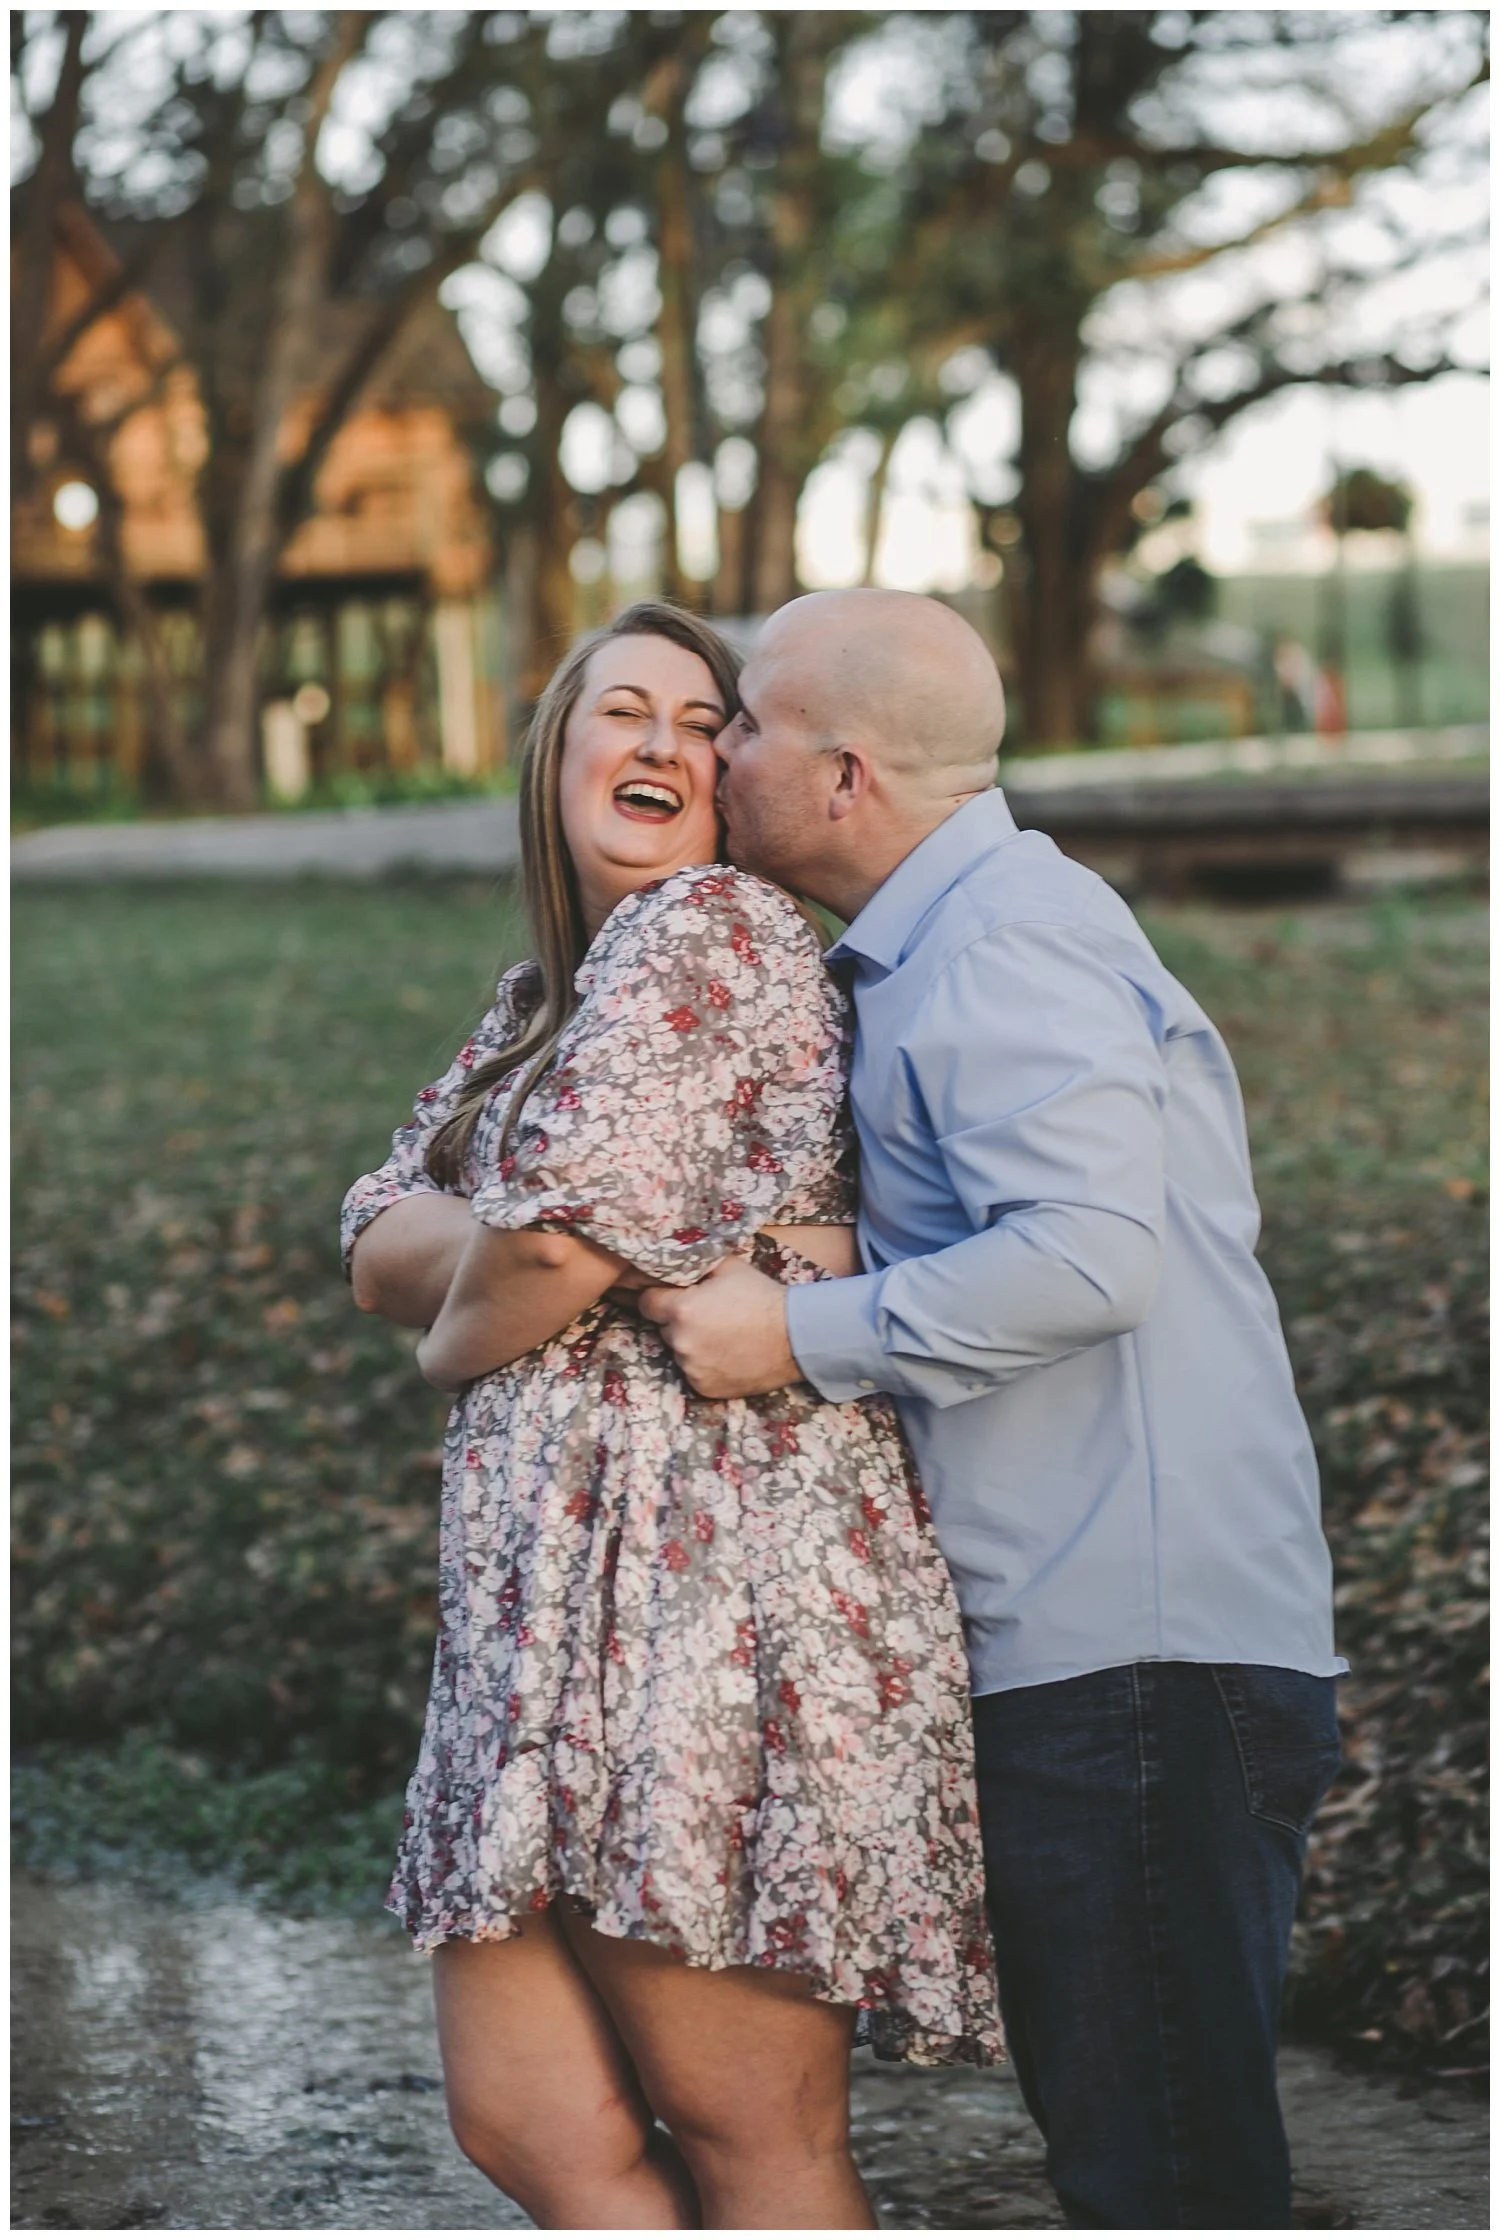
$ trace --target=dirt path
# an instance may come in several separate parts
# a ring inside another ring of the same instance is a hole
[[[293,878],[309,875],[375,879],[412,866],[443,873],[489,876],[519,861],[517,804],[512,797],[484,798],[391,807],[256,815],[51,826],[14,840],[10,851],[13,880],[202,876]]]
[[[18,1875],[14,1883],[14,2229],[521,2228],[527,2220],[463,2162],[446,2132],[426,1968],[412,1960],[395,1928],[371,1922],[289,1920],[204,1890],[175,1905],[112,1885],[51,1885]],[[1407,2097],[1397,2085],[1345,2073],[1323,2054],[1296,2048],[1284,2057],[1283,2088],[1294,2145],[1301,2222],[1373,2229],[1481,2229],[1487,2224],[1485,2115],[1479,2103],[1441,2089]],[[856,2149],[886,2229],[1040,2228],[1062,2223],[1042,2174],[1040,2143],[1007,2076],[906,2071],[861,2060],[856,2086]]]

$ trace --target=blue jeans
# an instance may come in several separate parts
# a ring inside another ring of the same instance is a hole
[[[1274,2082],[1278,2010],[1309,1822],[1339,1763],[1334,1681],[1275,1667],[1149,1662],[976,1698],[973,1707],[988,1889],[1004,2017],[1020,2089],[1047,2142],[1047,2171],[1071,2225],[1088,2228],[1286,2228],[1291,2222],[1289,2158]]]

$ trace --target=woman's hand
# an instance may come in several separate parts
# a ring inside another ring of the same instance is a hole
[[[635,1267],[626,1265],[617,1279],[604,1294],[605,1299],[618,1307],[636,1309],[641,1292],[651,1284],[653,1279]]]

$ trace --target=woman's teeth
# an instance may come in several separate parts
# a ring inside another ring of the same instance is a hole
[[[634,813],[656,817],[673,817],[680,811],[683,805],[680,796],[671,788],[647,782],[635,782],[616,790],[614,798],[624,808]]]

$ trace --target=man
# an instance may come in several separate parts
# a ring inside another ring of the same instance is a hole
[[[733,860],[823,904],[848,923],[828,958],[851,982],[859,1026],[850,1088],[862,1155],[861,1276],[785,1290],[735,1260],[690,1292],[654,1287],[641,1300],[701,1393],[729,1398],[805,1377],[830,1400],[896,1394],[967,1622],[991,1911],[1012,2057],[1069,2222],[1086,2227],[1286,2227],[1290,2177],[1274,2079],[1277,2012],[1308,1821],[1337,1764],[1329,1557],[1320,1531],[1315,1466],[1271,1294],[1252,1252],[1258,1227],[1237,1080],[1210,1020],[1162,967],[1123,901],[1039,834],[1019,832],[994,781],[1004,708],[993,661],[952,611],[910,595],[860,590],[798,599],[769,621],[743,673],[743,710],[720,738],[721,794]]]

